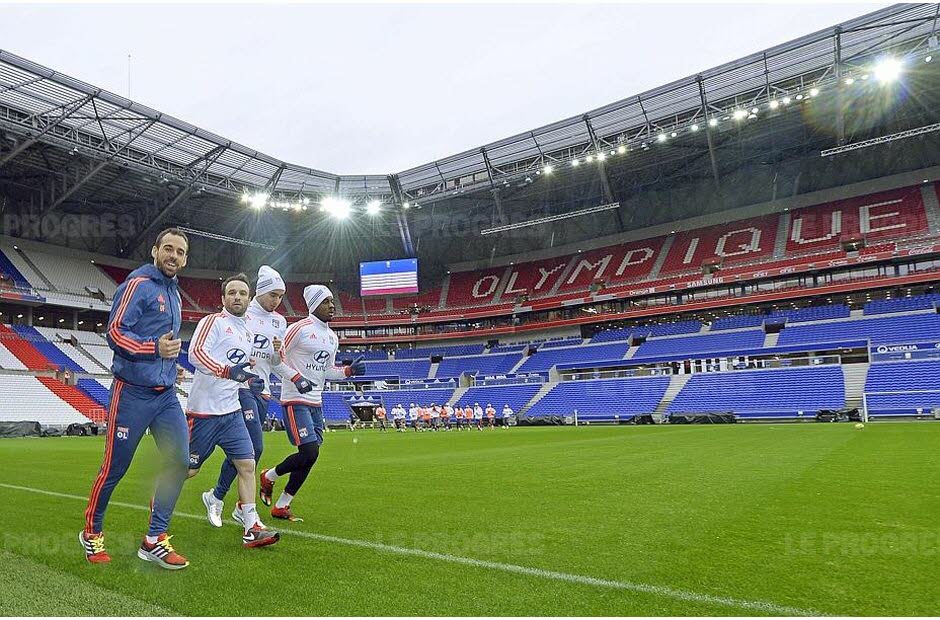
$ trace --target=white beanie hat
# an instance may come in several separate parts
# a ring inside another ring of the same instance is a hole
[[[256,296],[263,295],[274,290],[286,291],[286,287],[284,281],[278,272],[272,268],[266,265],[262,265],[259,270],[258,274],[258,278],[256,286]]]
[[[334,296],[333,295],[329,288],[323,285],[312,284],[305,287],[303,294],[308,307],[309,312],[313,312],[326,298]]]

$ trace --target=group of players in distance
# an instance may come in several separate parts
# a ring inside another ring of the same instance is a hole
[[[140,440],[149,428],[161,456],[147,533],[137,551],[138,558],[168,569],[184,569],[190,562],[171,545],[168,526],[185,481],[196,475],[217,446],[226,454],[214,488],[201,494],[210,524],[222,527],[223,499],[237,478],[238,501],[231,516],[243,526],[242,544],[248,549],[278,543],[280,533],[263,525],[255,502],[256,468],[263,451],[262,421],[267,417],[271,372],[281,377],[285,430],[296,451],[272,468],[261,470],[258,482],[260,498],[274,519],[301,521],[289,508],[318,458],[325,427],[320,398],[326,383],[366,373],[361,356],[347,366],[335,366],[338,338],[328,325],[336,313],[332,293],[325,285],[309,285],[303,290],[309,316],[291,325],[276,311],[287,289],[279,273],[267,266],[260,267],[253,298],[248,278],[242,273],[228,278],[221,285],[222,311],[202,318],[195,329],[187,356],[196,370],[185,414],[173,386],[183,379],[183,370],[176,362],[181,352],[181,302],[176,274],[186,266],[190,241],[183,231],[170,227],[158,235],[151,251],[153,262],[134,270],[117,289],[108,322],[107,340],[114,353],[112,368],[114,379],[109,402],[104,460],[92,487],[79,540],[89,563],[109,563],[103,531],[105,512],[114,489],[127,471]],[[274,502],[274,486],[284,476],[288,481]]]
[[[391,411],[392,424],[398,432],[405,432],[408,426],[415,431],[460,430],[471,430],[475,428],[482,431],[485,426],[495,429],[498,421],[501,428],[509,428],[514,422],[514,411],[506,403],[498,420],[496,410],[489,402],[484,410],[477,402],[472,407],[468,404],[464,407],[447,404],[440,406],[433,403],[427,407],[410,403],[410,408],[406,411],[402,404],[397,404]],[[387,414],[383,404],[375,410],[380,432],[386,430]]]

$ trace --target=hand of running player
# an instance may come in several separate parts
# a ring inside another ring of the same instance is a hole
[[[176,382],[177,385],[181,384],[185,378],[185,372],[182,366],[177,365],[177,369]]]
[[[296,387],[299,393],[303,394],[312,391],[314,384],[310,380],[298,373],[291,380]]]
[[[225,369],[223,377],[229,379],[238,383],[242,383],[254,378],[258,378],[260,377],[256,374],[248,372],[247,368],[253,366],[253,362],[245,362],[237,365],[224,367]]]
[[[256,377],[248,381],[249,389],[254,395],[259,396],[263,393],[264,389],[264,380],[260,377]]]
[[[366,370],[366,366],[364,362],[364,356],[361,355],[354,359],[350,366],[350,376],[360,376],[365,374]]]
[[[282,346],[282,342],[279,338],[275,336],[273,339],[273,348],[275,353],[280,353]]]
[[[175,359],[178,357],[181,350],[181,339],[178,338],[174,339],[172,332],[167,332],[160,337],[158,341],[158,351],[161,358],[168,359]]]

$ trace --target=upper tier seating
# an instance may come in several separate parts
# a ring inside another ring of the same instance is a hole
[[[870,301],[864,305],[863,315],[874,315],[901,312],[905,312],[932,309],[935,302],[940,302],[940,293],[929,294],[906,297],[901,297],[890,299]]]
[[[842,368],[838,365],[827,366],[698,374],[692,376],[667,409],[669,413],[733,412],[744,417],[789,417],[798,415],[813,416],[819,409],[836,409],[845,407],[845,389]]]
[[[788,326],[780,332],[778,345],[800,344],[830,342],[870,338],[873,345],[933,340],[940,340],[940,315],[931,313],[927,314],[893,316],[837,321],[816,324]]]
[[[28,290],[33,287],[24,275],[7,256],[1,248],[0,251],[0,273],[6,276],[15,288]]]
[[[785,318],[787,323],[807,322],[833,319],[846,318],[850,317],[850,310],[847,306],[840,304],[826,304],[828,305],[812,306],[800,309],[784,310],[777,311],[770,313],[767,317],[768,322],[781,322]]]
[[[433,355],[448,357],[474,355],[481,355],[484,351],[484,344],[470,344],[466,345],[457,345],[433,347],[424,347],[412,349],[401,349],[395,352],[395,359],[401,360],[406,359],[422,359],[429,358]]]
[[[570,416],[576,411],[580,420],[611,420],[618,416],[622,418],[628,418],[634,415],[654,412],[662,399],[669,384],[669,376],[629,379],[612,379],[592,381],[565,381],[557,384],[544,396],[534,404],[526,415],[535,417],[548,416]]]
[[[865,385],[869,415],[911,415],[921,413],[929,414],[933,408],[940,408],[940,360],[922,360],[920,361],[875,363],[870,366]],[[869,394],[873,392],[897,392],[900,391],[919,391],[923,393],[893,394]],[[932,392],[925,392],[929,390],[939,390]]]
[[[371,361],[366,363],[366,376],[372,377],[389,376],[397,376],[403,379],[420,379],[427,378],[430,370],[431,363],[429,359],[420,359],[416,360],[394,361]]]
[[[440,364],[436,374],[436,378],[458,377],[465,372],[476,373],[482,376],[506,374],[518,363],[522,355],[518,353],[496,354],[492,353],[480,356],[444,358]]]
[[[82,294],[86,293],[85,287],[100,289],[108,300],[113,298],[117,287],[115,283],[93,264],[89,261],[51,253],[32,250],[23,250],[26,255],[36,267],[57,290],[67,292]]]
[[[539,350],[528,358],[518,369],[518,373],[535,372],[546,372],[556,364],[593,361],[602,361],[622,359],[629,348],[628,343],[611,343],[596,345],[584,345],[573,347],[543,350]]]
[[[735,315],[716,319],[711,325],[710,331],[714,332],[723,330],[738,329],[761,326],[767,316],[760,314],[745,314],[743,315]]]
[[[763,330],[758,329],[723,333],[681,337],[650,339],[641,345],[633,359],[692,353],[702,353],[743,349],[759,349],[763,346],[764,336]]]

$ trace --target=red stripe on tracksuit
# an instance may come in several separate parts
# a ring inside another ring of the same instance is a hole
[[[111,467],[113,446],[118,408],[123,383],[115,378],[113,386],[113,392],[108,415],[108,433],[106,437],[106,441],[104,461],[94,484],[85,513],[85,531],[93,534],[93,520],[101,489],[107,478]]]
[[[200,362],[218,376],[224,375],[225,368],[219,364],[214,360],[204,351],[203,346],[210,332],[215,321],[220,315],[216,314],[210,316],[206,322],[202,331],[196,342],[192,344],[190,349]]]
[[[154,342],[139,342],[122,333],[120,330],[124,316],[136,290],[141,282],[148,279],[141,277],[129,280],[122,296],[120,304],[108,331],[115,344],[133,354],[150,353],[154,353],[156,349]]]
[[[294,415],[293,406],[287,406],[287,411],[289,426],[294,437],[295,442],[299,444],[300,443],[300,439]]]
[[[286,349],[292,341],[295,335],[305,326],[310,324],[311,322],[309,318],[297,322],[290,327],[287,331],[282,351],[286,350]]]

